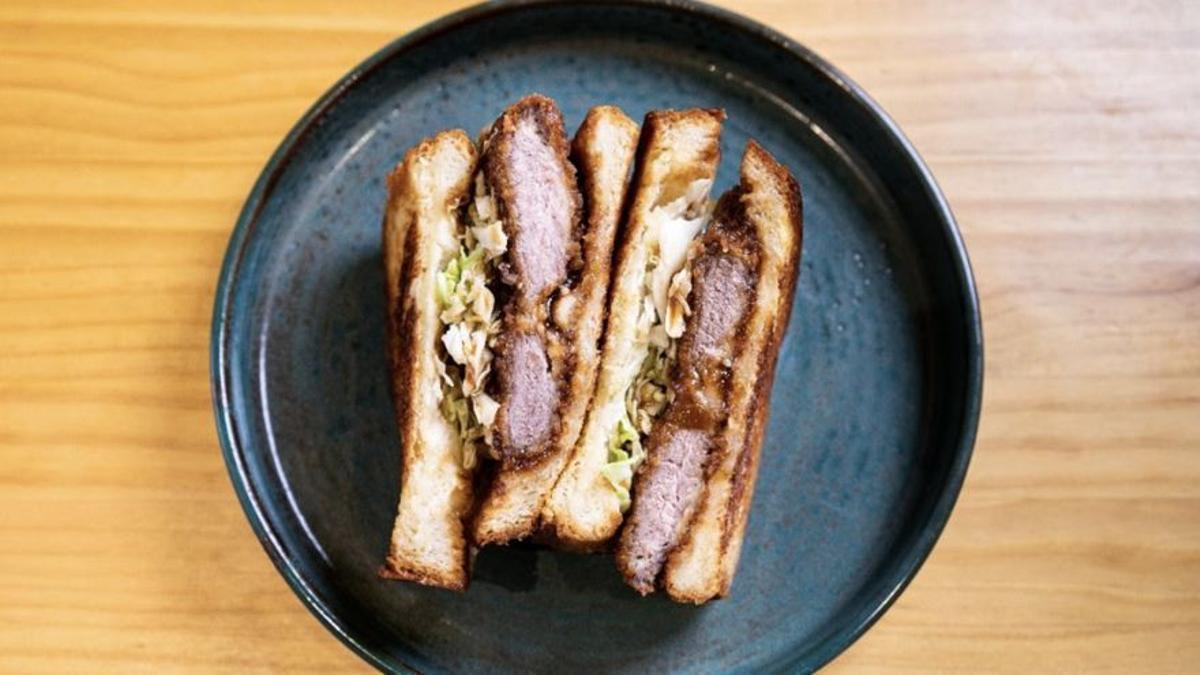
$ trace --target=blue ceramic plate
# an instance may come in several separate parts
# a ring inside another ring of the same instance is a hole
[[[978,309],[968,262],[950,211],[924,165],[896,127],[864,93],[827,62],[775,32],[724,11],[685,2],[618,2],[487,4],[449,16],[393,43],[355,69],[315,104],[284,140],[250,195],[232,237],[215,301],[212,372],[218,429],[235,488],[264,548],[300,598],[331,631],[374,666],[429,671],[668,670],[698,672],[815,669],[840,652],[878,618],[920,567],[947,520],[967,467],[979,411],[982,363]],[[790,327],[780,356],[758,486],[738,574],[730,598],[697,608],[638,596],[623,586],[608,556],[577,556],[518,546],[482,551],[468,593],[459,594],[377,579],[398,497],[399,451],[387,385],[380,233],[385,175],[414,142],[443,128],[460,127],[474,133],[520,96],[537,90],[557,99],[571,128],[592,104],[616,103],[635,119],[657,107],[721,106],[728,112],[717,192],[730,187],[745,140],[755,137],[796,173],[805,195],[804,259]]]

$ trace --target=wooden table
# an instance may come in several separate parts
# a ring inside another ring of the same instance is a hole
[[[830,668],[830,672],[999,670],[1165,672],[1200,668],[1200,7],[1189,2],[1107,3],[1018,0],[969,3],[746,0],[741,10],[805,42],[848,72],[892,113],[931,165],[956,211],[973,259],[983,303],[987,353],[985,403],[976,454],[958,508],[927,565],[890,613]],[[396,36],[453,8],[429,2],[184,2],[6,0],[0,7],[0,671],[129,670],[360,670],[364,667],[302,608],[257,545],[233,494],[215,438],[208,384],[208,328],[218,267],[237,211],[270,152],[309,104],[345,71]]]

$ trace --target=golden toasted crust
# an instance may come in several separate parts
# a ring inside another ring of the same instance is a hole
[[[545,452],[531,461],[505,463],[499,468],[473,526],[473,537],[478,544],[501,543],[533,534],[543,506],[578,437],[594,385],[599,337],[602,333],[610,273],[613,242],[624,202],[637,136],[637,125],[614,106],[592,108],[576,135],[572,149],[585,209],[582,245],[577,244],[568,284],[553,295],[549,314],[543,325],[561,347],[561,355],[554,371],[560,385],[559,424]]]
[[[741,166],[740,213],[747,230],[755,233],[761,253],[755,304],[743,330],[742,350],[734,361],[729,400],[730,417],[722,437],[708,461],[703,500],[681,543],[670,553],[663,573],[662,585],[673,600],[699,604],[728,593],[736,568],[751,503],[767,418],[776,361],[789,320],[799,267],[803,228],[800,188],[791,174],[757,143],[749,141]]]
[[[592,551],[606,548],[622,523],[619,499],[599,470],[606,464],[608,435],[615,420],[606,419],[610,410],[623,406],[626,386],[620,364],[630,357],[634,326],[643,295],[642,287],[646,256],[642,238],[650,208],[678,198],[696,179],[713,179],[719,160],[719,135],[724,112],[718,109],[659,110],[646,115],[639,142],[626,221],[618,231],[604,340],[595,391],[579,440],[543,511],[543,531],[561,547],[573,550]]]
[[[468,583],[469,548],[463,524],[471,506],[471,475],[461,468],[459,444],[431,397],[424,394],[439,386],[435,366],[438,356],[436,342],[441,329],[432,290],[433,276],[440,264],[439,229],[453,227],[458,207],[467,194],[476,161],[475,147],[463,131],[445,131],[411,149],[388,179],[389,196],[383,227],[383,241],[392,391],[402,450],[401,494],[386,561],[379,574],[385,578],[400,579],[462,591]]]

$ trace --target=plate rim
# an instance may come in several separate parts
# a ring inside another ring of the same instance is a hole
[[[870,609],[862,619],[826,634],[815,647],[816,659],[805,662],[797,654],[781,665],[809,671],[821,668],[859,639],[894,603],[920,571],[943,532],[963,487],[977,435],[983,392],[984,356],[982,321],[977,289],[965,243],[951,208],[924,160],[890,115],[856,83],[833,64],[800,43],[766,25],[732,11],[695,0],[516,0],[508,2],[482,2],[434,19],[389,42],[343,75],[304,112],[273,152],[252,187],[231,233],[219,274],[210,333],[210,385],[218,438],[233,488],[256,537],[290,588],[325,628],[368,664],[382,671],[418,671],[409,661],[385,659],[330,611],[288,557],[267,516],[258,490],[248,473],[234,419],[228,357],[229,326],[234,309],[232,291],[242,257],[268,197],[304,139],[330,109],[364,77],[389,60],[449,32],[509,12],[533,8],[574,8],[585,6],[664,9],[726,25],[749,38],[764,40],[821,72],[851,100],[882,125],[885,132],[893,137],[933,206],[957,276],[962,313],[966,318],[965,370],[966,392],[955,454],[919,537],[897,562],[898,579]]]

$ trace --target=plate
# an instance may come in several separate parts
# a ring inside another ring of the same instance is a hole
[[[950,211],[928,171],[898,129],[865,93],[819,56],[763,26],[722,10],[686,2],[624,2],[489,3],[448,16],[388,45],[338,82],[290,131],[253,188],[232,236],[217,292],[212,341],[212,375],[218,431],[236,491],[263,547],[301,600],[343,642],[379,669],[430,671],[714,671],[813,670],[834,657],[876,620],[918,570],[943,528],[964,478],[978,420],[982,371],[981,329],[969,263]],[[796,173],[804,191],[806,234],[793,318],[781,350],[760,474],[741,563],[730,597],[703,607],[676,605],[660,597],[641,598],[623,586],[608,556],[578,556],[521,546],[485,549],[478,557],[470,591],[460,594],[377,579],[398,497],[399,449],[387,385],[380,225],[385,198],[384,177],[411,144],[445,127],[479,130],[515,99],[534,90],[555,98],[572,129],[594,103],[617,104],[636,119],[655,107],[719,106],[727,111],[716,193],[730,187],[745,140],[755,137]]]

